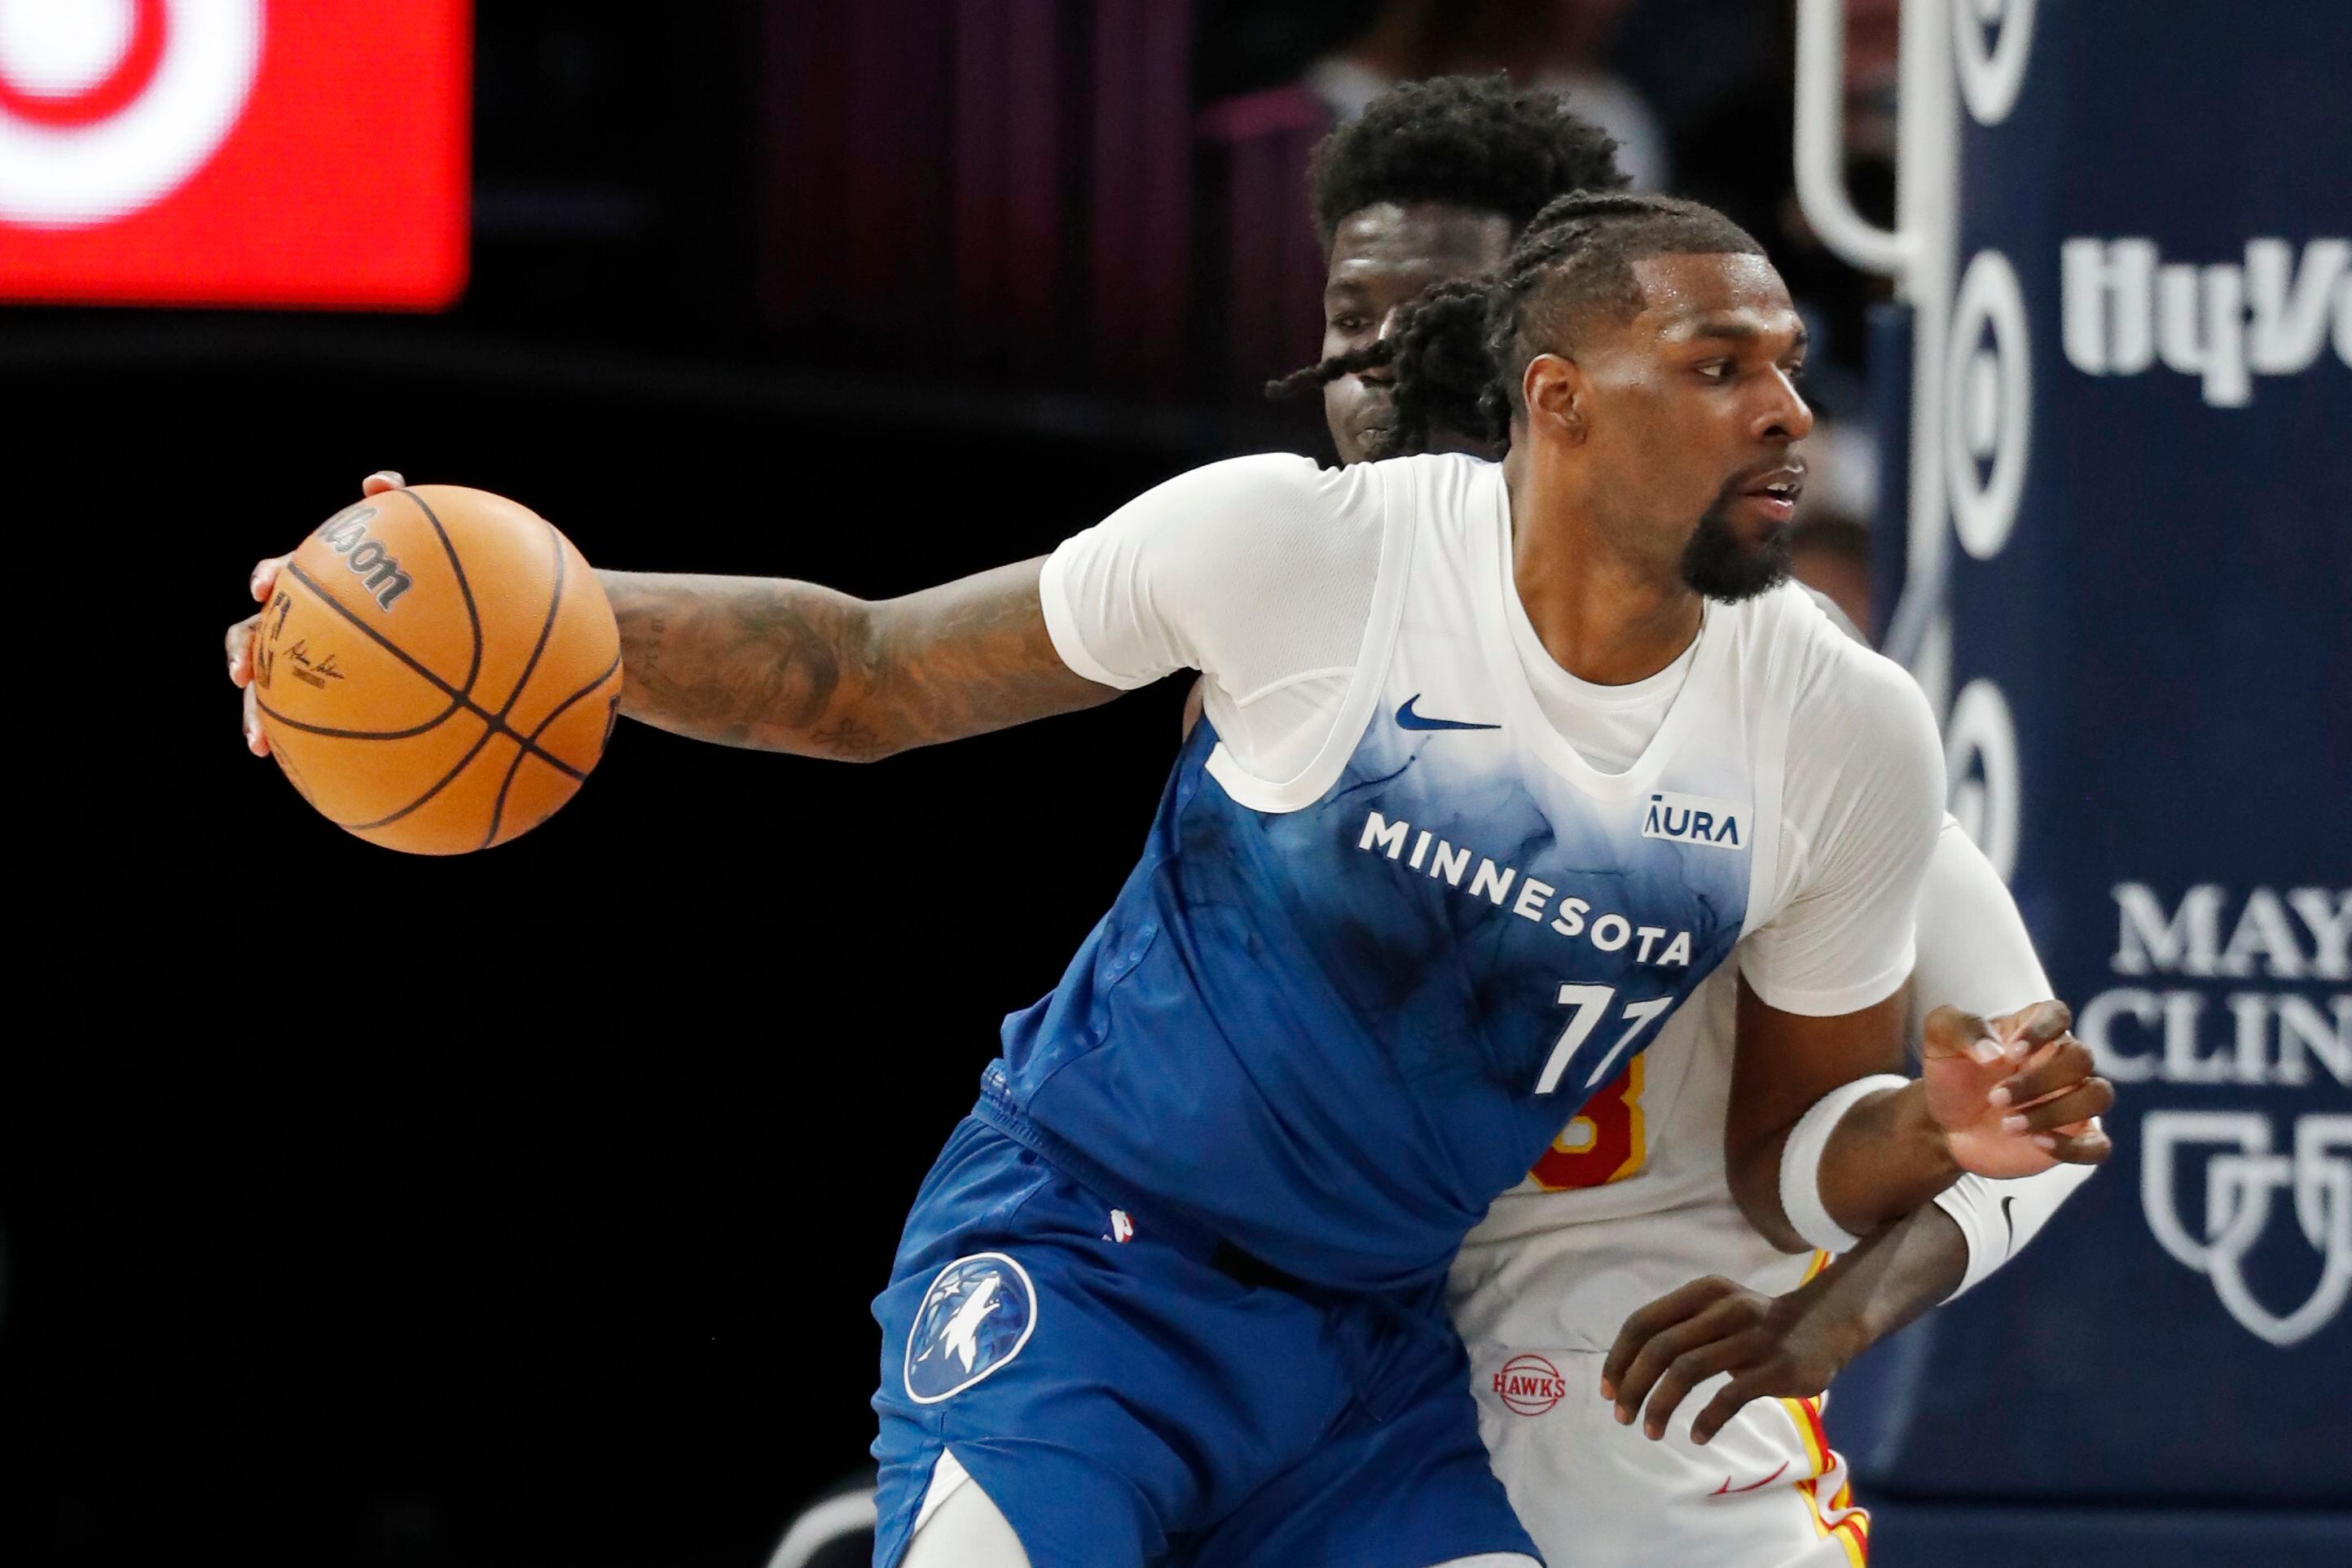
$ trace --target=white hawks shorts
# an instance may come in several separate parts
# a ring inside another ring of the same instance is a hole
[[[1710,1379],[1685,1398],[1664,1438],[1653,1442],[1635,1426],[1620,1426],[1597,1389],[1603,1355],[1598,1351],[1473,1345],[1474,1380],[1483,1437],[1517,1513],[1553,1568],[1638,1563],[1646,1568],[1865,1568],[1869,1516],[1853,1505],[1847,1467],[1824,1439],[1819,1400],[1759,1399],[1748,1405],[1705,1447],[1689,1440],[1690,1423],[1725,1380]]]

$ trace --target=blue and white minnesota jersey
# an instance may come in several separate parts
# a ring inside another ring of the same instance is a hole
[[[1172,772],[1141,861],[1051,996],[1006,1020],[1002,1092],[1029,1124],[1113,1175],[1149,1204],[1310,1282],[1353,1291],[1406,1285],[1442,1271],[1464,1234],[1744,936],[1751,979],[1774,1004],[1816,1014],[1850,1010],[1890,995],[1909,967],[1908,908],[1939,809],[1940,763],[1924,706],[1898,671],[1891,684],[1793,589],[1736,606],[1713,605],[1663,719],[1627,768],[1603,772],[1561,734],[1530,680],[1527,620],[1512,581],[1510,507],[1499,467],[1465,456],[1432,456],[1327,472],[1295,458],[1243,459],[1179,478],[1062,548],[1041,589],[1056,646],[1081,674],[1129,686],[1189,663],[1208,674],[1207,714]],[[1849,711],[1887,714],[1859,748],[1898,758],[1787,810],[1791,722],[1800,710]]]

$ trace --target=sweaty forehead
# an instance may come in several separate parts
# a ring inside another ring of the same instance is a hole
[[[1725,332],[1746,336],[1795,336],[1802,328],[1780,276],[1764,256],[1734,254],[1674,254],[1644,257],[1633,263],[1633,272],[1642,289],[1644,305],[1638,322],[1673,341]]]
[[[1349,273],[1412,269],[1429,272],[1432,280],[1495,270],[1508,257],[1511,238],[1509,219],[1504,214],[1438,202],[1381,203],[1364,207],[1342,219],[1332,233],[1329,275],[1336,280]]]

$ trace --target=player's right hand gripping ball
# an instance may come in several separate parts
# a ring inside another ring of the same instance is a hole
[[[303,797],[337,825],[371,841],[410,852],[448,854],[484,849],[527,832],[566,802],[599,759],[617,712],[622,681],[618,631],[608,601],[584,559],[557,529],[526,507],[487,491],[422,485],[375,495],[331,517],[289,559],[264,610],[253,655],[258,709],[272,755]]]

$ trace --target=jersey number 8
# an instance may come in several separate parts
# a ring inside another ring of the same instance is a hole
[[[1645,1151],[1641,1105],[1642,1060],[1637,1054],[1616,1078],[1589,1098],[1528,1173],[1538,1186],[1553,1191],[1597,1186],[1633,1176],[1643,1166]],[[1615,998],[1613,987],[1568,984],[1560,986],[1559,1003],[1576,1009],[1552,1052],[1536,1090],[1540,1094],[1555,1088],[1575,1051],[1594,1030]],[[1614,1064],[1643,1027],[1672,1006],[1672,997],[1627,1004],[1622,1014],[1627,1027],[1587,1078],[1587,1087]]]

